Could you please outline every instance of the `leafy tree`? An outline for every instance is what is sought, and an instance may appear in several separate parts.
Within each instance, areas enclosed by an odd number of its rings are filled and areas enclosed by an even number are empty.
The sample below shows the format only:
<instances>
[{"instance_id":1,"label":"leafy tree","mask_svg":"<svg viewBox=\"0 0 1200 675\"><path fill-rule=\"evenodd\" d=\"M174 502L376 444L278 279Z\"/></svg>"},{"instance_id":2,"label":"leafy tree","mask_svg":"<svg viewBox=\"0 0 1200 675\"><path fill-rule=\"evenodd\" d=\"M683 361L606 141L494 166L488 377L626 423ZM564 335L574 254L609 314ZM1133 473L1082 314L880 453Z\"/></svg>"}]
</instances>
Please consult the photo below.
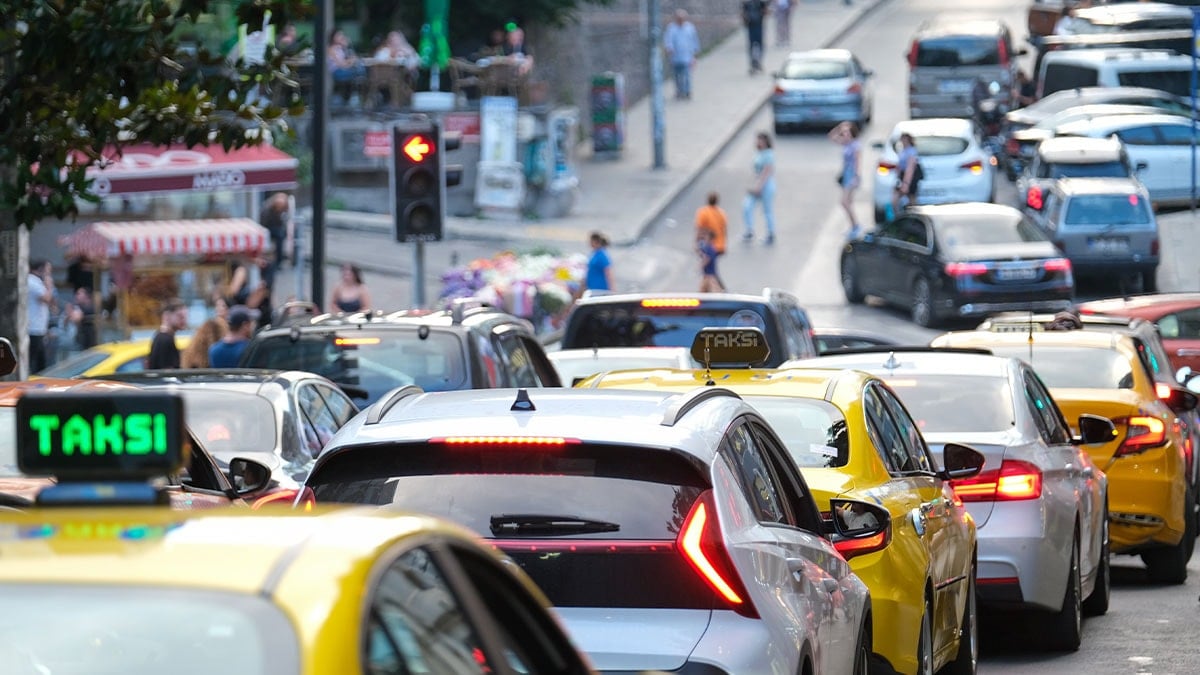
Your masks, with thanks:
<instances>
[{"instance_id":1,"label":"leafy tree","mask_svg":"<svg viewBox=\"0 0 1200 675\"><path fill-rule=\"evenodd\" d=\"M202 51L194 56L181 51L175 37L207 11L213 0L3 0L0 16L0 334L18 343L25 372L27 230L46 217L67 217L77 214L77 199L97 200L88 193L87 168L102 164L123 147L137 143L202 145L219 144L227 149L261 143L272 133L286 132L283 108L260 104L257 93L283 78L283 55L272 49L267 64L229 66L222 55ZM239 22L261 26L266 10L277 25L306 16L303 0L244 0L236 7Z\"/></svg>"}]
</instances>

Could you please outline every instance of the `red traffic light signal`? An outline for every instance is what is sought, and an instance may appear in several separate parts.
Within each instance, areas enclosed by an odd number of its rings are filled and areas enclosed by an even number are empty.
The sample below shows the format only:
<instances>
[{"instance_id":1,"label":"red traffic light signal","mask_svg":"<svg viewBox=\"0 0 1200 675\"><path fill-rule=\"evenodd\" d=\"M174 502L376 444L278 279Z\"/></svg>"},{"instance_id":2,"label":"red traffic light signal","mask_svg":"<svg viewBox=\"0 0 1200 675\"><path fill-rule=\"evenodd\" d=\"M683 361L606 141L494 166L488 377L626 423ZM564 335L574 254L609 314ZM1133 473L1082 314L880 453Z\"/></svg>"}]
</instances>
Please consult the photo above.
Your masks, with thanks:
<instances>
[{"instance_id":1,"label":"red traffic light signal","mask_svg":"<svg viewBox=\"0 0 1200 675\"><path fill-rule=\"evenodd\" d=\"M404 154L410 158L413 162L422 162L428 156L434 153L435 149L433 145L431 145L432 139L420 134L416 134L408 138L402 146Z\"/></svg>"}]
</instances>

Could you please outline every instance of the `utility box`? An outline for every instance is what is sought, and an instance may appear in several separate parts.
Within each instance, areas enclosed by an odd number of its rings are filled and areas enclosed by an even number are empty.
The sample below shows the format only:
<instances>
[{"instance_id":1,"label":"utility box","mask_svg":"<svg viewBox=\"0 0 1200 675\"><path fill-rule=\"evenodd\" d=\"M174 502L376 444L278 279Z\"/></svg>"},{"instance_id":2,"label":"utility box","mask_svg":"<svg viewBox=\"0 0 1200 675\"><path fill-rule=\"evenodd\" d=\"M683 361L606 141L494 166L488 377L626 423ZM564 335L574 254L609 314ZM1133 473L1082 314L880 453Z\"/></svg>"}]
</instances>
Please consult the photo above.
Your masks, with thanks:
<instances>
[{"instance_id":1,"label":"utility box","mask_svg":"<svg viewBox=\"0 0 1200 675\"><path fill-rule=\"evenodd\" d=\"M594 156L598 158L618 158L622 151L625 132L625 103L624 80L622 73L607 72L592 77L590 101L591 105L593 146Z\"/></svg>"}]
</instances>

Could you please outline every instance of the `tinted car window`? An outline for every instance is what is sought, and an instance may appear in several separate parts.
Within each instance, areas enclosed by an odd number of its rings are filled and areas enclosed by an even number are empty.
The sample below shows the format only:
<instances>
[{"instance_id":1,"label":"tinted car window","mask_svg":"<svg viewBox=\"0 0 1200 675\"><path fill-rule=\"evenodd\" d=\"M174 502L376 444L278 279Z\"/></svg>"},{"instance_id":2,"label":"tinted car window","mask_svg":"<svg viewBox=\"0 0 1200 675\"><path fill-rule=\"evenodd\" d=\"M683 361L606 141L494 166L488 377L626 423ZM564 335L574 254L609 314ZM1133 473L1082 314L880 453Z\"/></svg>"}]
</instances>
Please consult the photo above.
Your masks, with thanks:
<instances>
[{"instance_id":1,"label":"tinted car window","mask_svg":"<svg viewBox=\"0 0 1200 675\"><path fill-rule=\"evenodd\" d=\"M237 392L187 388L179 390L184 400L186 423L206 449L212 454L223 457L231 457L240 452L273 452L276 444L275 409L268 400L255 394Z\"/></svg>"},{"instance_id":2,"label":"tinted car window","mask_svg":"<svg viewBox=\"0 0 1200 675\"><path fill-rule=\"evenodd\" d=\"M1135 127L1118 131L1116 135L1127 145L1156 145L1161 142L1153 126L1144 126L1142 127Z\"/></svg>"},{"instance_id":3,"label":"tinted car window","mask_svg":"<svg viewBox=\"0 0 1200 675\"><path fill-rule=\"evenodd\" d=\"M65 378L78 377L88 370L98 365L110 357L107 352L87 350L36 373L42 377Z\"/></svg>"},{"instance_id":4,"label":"tinted car window","mask_svg":"<svg viewBox=\"0 0 1200 675\"><path fill-rule=\"evenodd\" d=\"M868 431L875 446L889 471L896 472L913 469L900 431L873 386L868 388L864 396L864 404Z\"/></svg>"},{"instance_id":5,"label":"tinted car window","mask_svg":"<svg viewBox=\"0 0 1200 675\"><path fill-rule=\"evenodd\" d=\"M918 470L933 471L924 440L914 421L900 402L890 393L882 388L876 391L878 396L884 403L899 431L909 458L908 465L914 469Z\"/></svg>"},{"instance_id":6,"label":"tinted car window","mask_svg":"<svg viewBox=\"0 0 1200 675\"><path fill-rule=\"evenodd\" d=\"M1190 146L1193 141L1193 131L1189 126L1168 124L1159 126L1159 131L1162 136L1164 144L1169 145L1181 145Z\"/></svg>"},{"instance_id":7,"label":"tinted car window","mask_svg":"<svg viewBox=\"0 0 1200 675\"><path fill-rule=\"evenodd\" d=\"M461 339L454 333L432 330L425 339L418 338L418 330L381 331L351 330L340 332L302 333L299 339L294 341L287 335L257 337L248 347L241 364L245 367L308 371L323 376L336 383L356 386L367 390L367 402L373 402L390 390L403 385L415 384L428 391L462 390L468 383Z\"/></svg>"},{"instance_id":8,"label":"tinted car window","mask_svg":"<svg viewBox=\"0 0 1200 675\"><path fill-rule=\"evenodd\" d=\"M371 504L431 514L458 522L486 538L501 540L501 548L518 562L556 606L710 608L714 600L713 592L671 546L645 547L646 542L674 541L697 499L711 485L702 470L683 457L664 451L586 443L544 448L504 445L447 446L435 442L350 448L327 456L308 478L318 502ZM598 526L595 530L579 529L548 530L534 526L518 528L512 514L589 520ZM547 551L549 537L567 548ZM608 542L606 546L580 545L599 541ZM536 540L527 547L522 539Z\"/></svg>"},{"instance_id":9,"label":"tinted car window","mask_svg":"<svg viewBox=\"0 0 1200 675\"><path fill-rule=\"evenodd\" d=\"M936 228L937 238L948 248L962 246L1047 241L1046 235L1024 217L1003 219L960 218L956 217L952 220L938 221Z\"/></svg>"},{"instance_id":10,"label":"tinted car window","mask_svg":"<svg viewBox=\"0 0 1200 675\"><path fill-rule=\"evenodd\" d=\"M1097 68L1063 63L1050 63L1045 66L1042 87L1043 92L1048 93L1079 88L1096 86L1098 82L1098 73Z\"/></svg>"},{"instance_id":11,"label":"tinted car window","mask_svg":"<svg viewBox=\"0 0 1200 675\"><path fill-rule=\"evenodd\" d=\"M1130 176L1129 168L1124 162L1118 161L1108 162L1066 163L1044 163L1039 170L1040 177L1056 179L1067 177L1126 177Z\"/></svg>"},{"instance_id":12,"label":"tinted car window","mask_svg":"<svg viewBox=\"0 0 1200 675\"><path fill-rule=\"evenodd\" d=\"M995 37L961 36L947 36L921 40L917 47L916 65L920 67L950 67L1000 65L1001 61L999 49L999 40Z\"/></svg>"},{"instance_id":13,"label":"tinted car window","mask_svg":"<svg viewBox=\"0 0 1200 675\"><path fill-rule=\"evenodd\" d=\"M839 79L851 77L851 68L848 62L840 61L793 60L785 64L782 75L786 79L805 79L816 80Z\"/></svg>"},{"instance_id":14,"label":"tinted car window","mask_svg":"<svg viewBox=\"0 0 1200 675\"><path fill-rule=\"evenodd\" d=\"M1012 398L1006 379L999 377L987 377L967 375L923 375L917 378L899 376L886 379L914 418L921 431L927 433L975 431L986 432L1007 430L1013 426ZM962 395L964 391L971 391L969 405L964 401Z\"/></svg>"},{"instance_id":15,"label":"tinted car window","mask_svg":"<svg viewBox=\"0 0 1200 675\"><path fill-rule=\"evenodd\" d=\"M966 139L954 136L915 136L914 143L920 157L955 155L963 153L967 148L969 144ZM892 145L899 151L899 143L897 139Z\"/></svg>"},{"instance_id":16,"label":"tinted car window","mask_svg":"<svg viewBox=\"0 0 1200 675\"><path fill-rule=\"evenodd\" d=\"M1191 70L1177 70L1175 71L1135 71L1119 72L1117 78L1120 86L1133 86L1157 89L1181 96L1188 96Z\"/></svg>"},{"instance_id":17,"label":"tinted car window","mask_svg":"<svg viewBox=\"0 0 1200 675\"><path fill-rule=\"evenodd\" d=\"M994 346L990 348L995 356L1017 358L1029 364L1050 388L1097 388L1101 389L1132 388L1133 378L1130 363L1118 353L1108 349L1081 347L1035 346L1031 355L1028 347Z\"/></svg>"},{"instance_id":18,"label":"tinted car window","mask_svg":"<svg viewBox=\"0 0 1200 675\"><path fill-rule=\"evenodd\" d=\"M744 493L759 521L769 523L785 523L787 519L777 488L776 481L766 459L746 424L742 424L731 431L723 445L723 451L736 469Z\"/></svg>"},{"instance_id":19,"label":"tinted car window","mask_svg":"<svg viewBox=\"0 0 1200 675\"><path fill-rule=\"evenodd\" d=\"M1064 444L1070 442L1070 434L1055 403L1050 395L1035 377L1029 374L1025 382L1025 394L1038 427L1045 440L1048 444Z\"/></svg>"},{"instance_id":20,"label":"tinted car window","mask_svg":"<svg viewBox=\"0 0 1200 675\"><path fill-rule=\"evenodd\" d=\"M1072 225L1125 225L1150 223L1152 218L1148 203L1137 195L1079 195L1070 200L1066 209L1065 224Z\"/></svg>"}]
</instances>

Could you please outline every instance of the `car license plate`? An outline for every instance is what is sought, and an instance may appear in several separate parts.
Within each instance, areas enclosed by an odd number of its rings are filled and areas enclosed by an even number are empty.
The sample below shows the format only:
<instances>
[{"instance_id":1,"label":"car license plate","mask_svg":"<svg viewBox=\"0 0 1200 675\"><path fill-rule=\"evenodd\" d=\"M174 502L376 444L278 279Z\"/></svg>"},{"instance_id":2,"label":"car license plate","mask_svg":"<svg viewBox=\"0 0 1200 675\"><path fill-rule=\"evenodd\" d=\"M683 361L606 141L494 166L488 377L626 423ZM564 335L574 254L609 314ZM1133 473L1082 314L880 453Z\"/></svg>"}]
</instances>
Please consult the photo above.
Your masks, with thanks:
<instances>
[{"instance_id":1,"label":"car license plate","mask_svg":"<svg viewBox=\"0 0 1200 675\"><path fill-rule=\"evenodd\" d=\"M1009 267L997 269L995 273L998 280L1003 281L1026 281L1036 279L1038 272L1036 268L1028 266L1020 267Z\"/></svg>"},{"instance_id":2,"label":"car license plate","mask_svg":"<svg viewBox=\"0 0 1200 675\"><path fill-rule=\"evenodd\" d=\"M948 93L967 93L972 91L974 84L974 80L944 80L938 82L937 86L939 93L947 94Z\"/></svg>"},{"instance_id":3,"label":"car license plate","mask_svg":"<svg viewBox=\"0 0 1200 675\"><path fill-rule=\"evenodd\" d=\"M1120 254L1129 252L1129 242L1127 238L1121 237L1096 237L1088 239L1088 247L1091 251L1102 254Z\"/></svg>"}]
</instances>

